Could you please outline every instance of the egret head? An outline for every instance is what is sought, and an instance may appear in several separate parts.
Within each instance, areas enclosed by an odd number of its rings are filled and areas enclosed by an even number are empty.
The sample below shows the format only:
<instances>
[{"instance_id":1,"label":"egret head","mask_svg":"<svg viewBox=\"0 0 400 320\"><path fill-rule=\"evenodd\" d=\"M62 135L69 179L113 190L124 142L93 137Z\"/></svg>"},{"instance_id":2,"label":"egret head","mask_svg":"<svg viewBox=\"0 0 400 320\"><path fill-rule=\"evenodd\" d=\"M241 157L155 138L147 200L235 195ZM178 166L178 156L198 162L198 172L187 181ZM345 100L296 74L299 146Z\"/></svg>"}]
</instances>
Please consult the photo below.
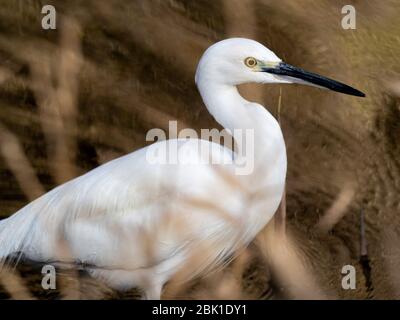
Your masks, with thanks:
<instances>
[{"instance_id":1,"label":"egret head","mask_svg":"<svg viewBox=\"0 0 400 320\"><path fill-rule=\"evenodd\" d=\"M244 83L254 82L259 83L297 83L325 88L346 94L364 97L363 93L349 86L334 80L304 70L290 65L284 62L280 59L270 50L261 44L253 40L242 38L231 38L216 43L208 48L202 57L199 63L196 74L196 84L211 82L224 85L238 85Z\"/></svg>"}]
</instances>

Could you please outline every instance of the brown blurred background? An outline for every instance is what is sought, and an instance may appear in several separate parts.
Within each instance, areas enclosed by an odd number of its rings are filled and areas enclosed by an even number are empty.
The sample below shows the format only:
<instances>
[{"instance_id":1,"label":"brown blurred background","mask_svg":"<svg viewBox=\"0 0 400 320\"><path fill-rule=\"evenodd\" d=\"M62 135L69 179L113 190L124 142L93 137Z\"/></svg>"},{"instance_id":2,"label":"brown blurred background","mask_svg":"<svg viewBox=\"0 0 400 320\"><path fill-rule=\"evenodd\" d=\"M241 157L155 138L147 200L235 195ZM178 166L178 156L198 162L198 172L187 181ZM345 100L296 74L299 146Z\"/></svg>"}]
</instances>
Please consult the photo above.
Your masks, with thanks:
<instances>
[{"instance_id":1,"label":"brown blurred background","mask_svg":"<svg viewBox=\"0 0 400 320\"><path fill-rule=\"evenodd\" d=\"M286 62L349 84L366 93L367 97L362 99L308 87L247 85L239 88L247 98L262 103L276 117L280 92L282 101L280 119L288 150L287 207L287 225L321 288L336 298L400 298L400 282L398 271L400 260L399 238L400 234L400 143L400 3L394 0L376 1L247 0L153 1L74 1L0 0L0 217L8 216L44 192L109 160L144 146L146 131L156 127L167 129L169 120L178 120L179 127L206 128L219 128L203 105L194 83L195 67L202 53L209 45L224 38L236 36L252 38L266 45ZM57 11L57 30L41 29L41 7L46 4L53 4ZM357 290L343 290L341 286L341 267L347 264L355 266L357 273ZM343 30L341 8L351 3L356 9L356 30ZM368 246L369 267L360 263L360 212L365 216L365 236ZM261 276L249 280L252 286L265 279Z\"/></svg>"}]
</instances>

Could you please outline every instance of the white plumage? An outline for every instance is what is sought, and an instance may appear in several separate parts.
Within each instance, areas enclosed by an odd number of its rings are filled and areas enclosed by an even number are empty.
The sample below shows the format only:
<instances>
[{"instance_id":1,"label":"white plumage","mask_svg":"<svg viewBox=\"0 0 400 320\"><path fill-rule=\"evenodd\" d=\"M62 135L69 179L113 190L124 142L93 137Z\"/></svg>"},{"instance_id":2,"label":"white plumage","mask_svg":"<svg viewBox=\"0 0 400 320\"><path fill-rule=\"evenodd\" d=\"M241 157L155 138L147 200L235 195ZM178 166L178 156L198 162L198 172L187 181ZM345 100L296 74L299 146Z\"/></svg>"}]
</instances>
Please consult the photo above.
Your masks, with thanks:
<instances>
[{"instance_id":1,"label":"white plumage","mask_svg":"<svg viewBox=\"0 0 400 320\"><path fill-rule=\"evenodd\" d=\"M197 257L189 277L196 276L222 262L233 254L238 247L248 244L273 216L281 200L284 188L287 162L284 139L278 123L266 109L241 97L236 88L238 84L249 82L272 83L309 82L320 87L325 84L291 74L278 73L281 61L274 53L255 41L235 38L219 42L210 47L201 58L196 75L196 82L204 102L209 111L223 127L231 130L250 129L254 134L254 150L248 155L254 163L254 170L248 175L236 175L237 162L229 163L232 158L239 158L238 154L220 145L203 140L173 140L161 141L105 164L85 174L54 189L26 206L9 218L0 222L0 258L4 260L10 253L23 252L29 259L51 262L84 262L93 276L107 282L110 286L120 289L138 286L143 288L147 298L159 299L163 286L187 261L197 249L206 246L210 250L203 251L201 257ZM165 153L174 144L178 144L178 151L184 149L179 163L155 164L148 161L147 155L151 152ZM199 144L209 149L211 159L222 164L212 165L202 162L204 155L199 152ZM244 141L237 141L239 149L245 148ZM252 200L248 195L259 194Z\"/></svg>"}]
</instances>

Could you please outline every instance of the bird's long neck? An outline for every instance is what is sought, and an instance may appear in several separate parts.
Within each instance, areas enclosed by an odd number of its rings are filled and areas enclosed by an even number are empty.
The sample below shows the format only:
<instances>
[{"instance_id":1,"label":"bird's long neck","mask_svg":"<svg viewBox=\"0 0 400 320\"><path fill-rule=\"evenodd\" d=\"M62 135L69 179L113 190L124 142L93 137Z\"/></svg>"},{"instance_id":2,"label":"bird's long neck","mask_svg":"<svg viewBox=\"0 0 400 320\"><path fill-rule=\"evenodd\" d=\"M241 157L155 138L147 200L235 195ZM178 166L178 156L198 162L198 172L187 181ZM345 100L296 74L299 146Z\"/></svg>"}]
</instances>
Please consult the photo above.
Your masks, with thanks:
<instances>
[{"instance_id":1,"label":"bird's long neck","mask_svg":"<svg viewBox=\"0 0 400 320\"><path fill-rule=\"evenodd\" d=\"M208 82L209 83L199 83L198 86L200 93L207 108L219 124L221 124L223 127L232 131L236 129L243 129L248 124L249 118L246 112L246 105L250 103L242 97L235 86L217 84Z\"/></svg>"},{"instance_id":2,"label":"bird's long neck","mask_svg":"<svg viewBox=\"0 0 400 320\"><path fill-rule=\"evenodd\" d=\"M276 160L276 157L282 156L286 162L286 153L285 146L281 130L279 125L275 118L264 108L257 104L249 102L240 95L236 87L232 85L219 84L211 82L203 82L199 81L198 86L200 93L207 108L219 124L232 132L241 131L242 136L239 140L234 134L235 141L237 148L242 154L252 152L254 157L254 162L256 165L262 163L268 164ZM248 144L253 143L253 147Z\"/></svg>"}]
</instances>

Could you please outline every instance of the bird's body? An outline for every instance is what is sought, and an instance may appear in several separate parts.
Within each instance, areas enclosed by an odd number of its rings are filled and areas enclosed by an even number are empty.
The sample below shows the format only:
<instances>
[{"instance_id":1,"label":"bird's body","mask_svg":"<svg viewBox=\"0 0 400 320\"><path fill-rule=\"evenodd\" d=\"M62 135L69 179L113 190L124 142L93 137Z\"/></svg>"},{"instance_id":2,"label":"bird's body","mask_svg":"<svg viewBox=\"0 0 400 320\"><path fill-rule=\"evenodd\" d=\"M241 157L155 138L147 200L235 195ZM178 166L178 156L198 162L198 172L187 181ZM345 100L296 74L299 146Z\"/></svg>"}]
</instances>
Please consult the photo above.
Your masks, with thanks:
<instances>
[{"instance_id":1,"label":"bird's body","mask_svg":"<svg viewBox=\"0 0 400 320\"><path fill-rule=\"evenodd\" d=\"M260 208L248 206L242 191L219 174L216 168L196 160L193 164L173 164L155 167L146 160L146 148L114 160L56 188L29 204L0 224L1 253L23 252L30 259L52 263L63 262L80 262L85 264L93 275L115 288L122 289L139 286L145 289L148 297L156 298L159 289L191 256L202 244L214 248L201 258L196 258L197 263L191 272L192 277L198 275L234 252L237 248L250 242L271 217L279 203L281 194L280 190L272 197L258 204L263 206L262 215L257 214ZM232 156L230 151L219 145L204 140L200 142L211 148L212 159L224 157L227 162ZM198 141L177 141L178 146L197 150ZM222 175L233 175L233 165L224 165ZM161 144L169 144L175 141L169 140L150 146L155 149ZM193 161L194 153L180 161ZM284 178L284 170L281 174L280 183Z\"/></svg>"},{"instance_id":2,"label":"bird's body","mask_svg":"<svg viewBox=\"0 0 400 320\"><path fill-rule=\"evenodd\" d=\"M42 261L79 261L85 263L93 276L102 279L115 288L143 287L148 298L159 298L162 287L192 256L195 251L204 245L208 248L197 259L188 277L195 276L222 262L235 252L237 248L248 244L272 217L279 205L284 189L287 163L284 139L279 125L272 115L260 105L242 99L235 86L245 82L291 82L286 78L267 73L255 72L252 65L242 62L250 56L267 63L264 67L272 68L282 61L258 42L246 39L229 39L218 43L208 49L201 59L196 76L196 84L209 111L222 126L232 131L240 129L254 140L237 140L239 149L252 144L250 159L254 165L247 174L237 175L238 164L229 160L240 158L238 154L218 144L199 139L161 141L105 164L54 189L26 206L9 218L0 223L0 259L14 252L22 252L31 259ZM170 147L178 145L177 151L183 150L178 162L159 164L150 163L148 157L149 153L165 154ZM210 157L204 162L204 155L199 150L199 145L209 150ZM249 199L249 195L257 195L257 200Z\"/></svg>"}]
</instances>

